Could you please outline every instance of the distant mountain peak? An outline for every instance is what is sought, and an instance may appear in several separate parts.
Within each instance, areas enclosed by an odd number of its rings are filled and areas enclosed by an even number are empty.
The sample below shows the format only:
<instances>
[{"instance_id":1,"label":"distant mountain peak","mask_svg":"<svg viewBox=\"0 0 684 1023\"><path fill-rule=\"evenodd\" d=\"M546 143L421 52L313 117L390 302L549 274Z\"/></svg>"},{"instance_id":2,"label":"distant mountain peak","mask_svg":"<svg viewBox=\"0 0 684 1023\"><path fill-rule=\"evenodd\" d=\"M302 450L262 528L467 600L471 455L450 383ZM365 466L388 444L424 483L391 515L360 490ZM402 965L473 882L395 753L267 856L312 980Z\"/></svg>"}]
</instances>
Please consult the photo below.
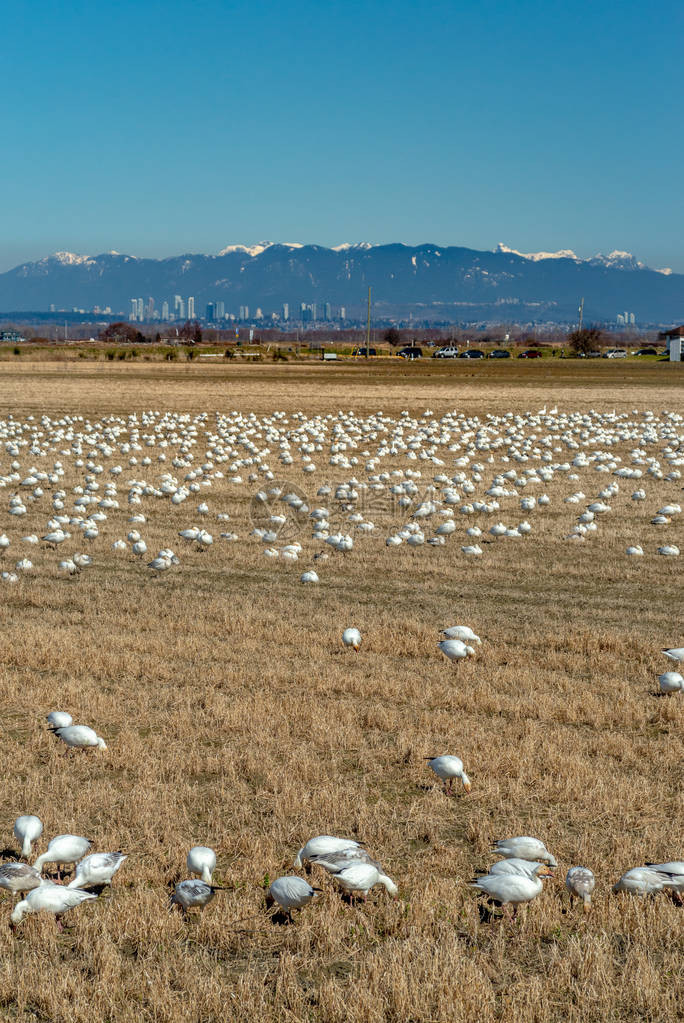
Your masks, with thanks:
<instances>
[{"instance_id":1,"label":"distant mountain peak","mask_svg":"<svg viewBox=\"0 0 684 1023\"><path fill-rule=\"evenodd\" d=\"M578 257L572 249L565 249L554 252L549 252L543 251L531 253L525 253L508 246L500 242L494 251L497 253L508 254L512 254L534 262L550 259L571 259L576 261L580 261Z\"/></svg>"},{"instance_id":2,"label":"distant mountain peak","mask_svg":"<svg viewBox=\"0 0 684 1023\"><path fill-rule=\"evenodd\" d=\"M65 251L58 251L46 258L64 265L78 265L88 263L92 258L91 256L72 253Z\"/></svg>"},{"instance_id":3,"label":"distant mountain peak","mask_svg":"<svg viewBox=\"0 0 684 1023\"><path fill-rule=\"evenodd\" d=\"M227 246L218 253L218 257L233 253L239 253L255 257L259 255L268 249L276 245L279 245L286 248L297 249L304 247L301 243L276 243L268 241L263 241L251 246L247 246L240 244L232 244Z\"/></svg>"}]
</instances>

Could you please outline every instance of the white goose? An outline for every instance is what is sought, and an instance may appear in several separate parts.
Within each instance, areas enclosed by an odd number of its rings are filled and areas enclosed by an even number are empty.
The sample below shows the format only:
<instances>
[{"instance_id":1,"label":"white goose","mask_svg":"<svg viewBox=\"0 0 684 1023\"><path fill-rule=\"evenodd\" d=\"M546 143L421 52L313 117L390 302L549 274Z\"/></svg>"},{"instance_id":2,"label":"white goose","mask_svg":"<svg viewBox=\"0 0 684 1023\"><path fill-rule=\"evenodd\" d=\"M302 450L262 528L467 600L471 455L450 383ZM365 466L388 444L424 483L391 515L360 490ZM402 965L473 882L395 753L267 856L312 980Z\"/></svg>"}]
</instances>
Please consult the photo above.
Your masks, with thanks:
<instances>
[{"instance_id":1,"label":"white goose","mask_svg":"<svg viewBox=\"0 0 684 1023\"><path fill-rule=\"evenodd\" d=\"M362 863L371 864L381 871L381 864L370 856L367 851L361 848L349 848L336 852L311 856L310 863L321 867L329 873L335 874L340 870L357 863Z\"/></svg>"},{"instance_id":2,"label":"white goose","mask_svg":"<svg viewBox=\"0 0 684 1023\"><path fill-rule=\"evenodd\" d=\"M495 842L492 851L508 859L513 857L533 861L539 861L547 863L550 867L557 867L557 863L552 854L548 852L543 842L530 836L519 836Z\"/></svg>"},{"instance_id":3,"label":"white goose","mask_svg":"<svg viewBox=\"0 0 684 1023\"><path fill-rule=\"evenodd\" d=\"M460 640L456 639L449 639L438 642L438 645L440 649L451 662L463 659L475 654L475 649L471 646L467 645Z\"/></svg>"},{"instance_id":4,"label":"white goose","mask_svg":"<svg viewBox=\"0 0 684 1023\"><path fill-rule=\"evenodd\" d=\"M113 876L121 867L127 856L119 851L109 853L96 853L87 856L78 863L74 879L69 883L68 888L82 888L88 886L110 884Z\"/></svg>"},{"instance_id":5,"label":"white goose","mask_svg":"<svg viewBox=\"0 0 684 1023\"><path fill-rule=\"evenodd\" d=\"M473 630L467 626L453 626L441 630L442 634L448 639L455 639L470 643L481 645L481 640L479 636L475 634Z\"/></svg>"},{"instance_id":6,"label":"white goose","mask_svg":"<svg viewBox=\"0 0 684 1023\"><path fill-rule=\"evenodd\" d=\"M60 917L67 911L79 905L84 901L96 899L97 895L77 889L71 889L45 881L40 886L32 889L23 900L17 903L11 915L11 922L13 926L19 924L27 914L46 912L55 916L58 928L62 929Z\"/></svg>"},{"instance_id":7,"label":"white goose","mask_svg":"<svg viewBox=\"0 0 684 1023\"><path fill-rule=\"evenodd\" d=\"M211 885L213 873L216 866L216 854L210 847L197 846L190 849L187 855L186 864L188 869L191 873L199 875L205 883Z\"/></svg>"},{"instance_id":8,"label":"white goose","mask_svg":"<svg viewBox=\"0 0 684 1023\"><path fill-rule=\"evenodd\" d=\"M644 867L642 868L633 868L625 872L613 887L613 892L618 893L624 891L641 897L662 891L668 876L655 869Z\"/></svg>"},{"instance_id":9,"label":"white goose","mask_svg":"<svg viewBox=\"0 0 684 1023\"><path fill-rule=\"evenodd\" d=\"M442 755L435 757L424 757L428 761L428 765L433 771L445 784L445 792L451 795L453 782L454 778L458 778L462 781L464 789L468 794L471 790L471 783L464 769L463 763L461 759L455 756L447 755Z\"/></svg>"},{"instance_id":10,"label":"white goose","mask_svg":"<svg viewBox=\"0 0 684 1023\"><path fill-rule=\"evenodd\" d=\"M43 829L43 825L40 819L34 815L20 815L15 822L13 832L18 841L22 842L21 856L26 859L31 855L32 844L42 835Z\"/></svg>"},{"instance_id":11,"label":"white goose","mask_svg":"<svg viewBox=\"0 0 684 1023\"><path fill-rule=\"evenodd\" d=\"M490 874L471 883L470 886L479 889L506 907L513 904L514 908L513 914L515 917L519 905L529 902L541 893L543 889L543 885L539 875L527 875L520 873L516 874Z\"/></svg>"},{"instance_id":12,"label":"white goose","mask_svg":"<svg viewBox=\"0 0 684 1023\"><path fill-rule=\"evenodd\" d=\"M0 865L0 886L14 895L37 887L43 883L41 875L34 867L26 863L8 862Z\"/></svg>"},{"instance_id":13,"label":"white goose","mask_svg":"<svg viewBox=\"0 0 684 1023\"><path fill-rule=\"evenodd\" d=\"M35 869L41 871L44 863L56 863L58 867L58 879L60 875L60 868L62 864L75 864L87 854L91 847L90 841L83 837L70 834L66 834L55 837L49 842L47 850L35 860L34 865Z\"/></svg>"},{"instance_id":14,"label":"white goose","mask_svg":"<svg viewBox=\"0 0 684 1023\"><path fill-rule=\"evenodd\" d=\"M663 649L661 652L669 659L677 663L684 663L684 646L679 648Z\"/></svg>"},{"instance_id":15,"label":"white goose","mask_svg":"<svg viewBox=\"0 0 684 1023\"><path fill-rule=\"evenodd\" d=\"M681 905L684 889L684 861L669 861L664 863L648 863L647 867L660 873L667 878L664 882L664 888L672 891Z\"/></svg>"},{"instance_id":16,"label":"white goose","mask_svg":"<svg viewBox=\"0 0 684 1023\"><path fill-rule=\"evenodd\" d=\"M357 628L349 627L344 630L342 634L342 641L345 647L352 647L357 653L360 648L362 640L361 633Z\"/></svg>"},{"instance_id":17,"label":"white goose","mask_svg":"<svg viewBox=\"0 0 684 1023\"><path fill-rule=\"evenodd\" d=\"M68 727L73 724L73 719L71 715L66 712L56 711L51 711L46 717L49 724L54 728Z\"/></svg>"},{"instance_id":18,"label":"white goose","mask_svg":"<svg viewBox=\"0 0 684 1023\"><path fill-rule=\"evenodd\" d=\"M297 876L284 876L274 880L270 885L268 894L271 900L287 912L291 920L292 909L301 909L320 893L320 889L315 889L303 879Z\"/></svg>"},{"instance_id":19,"label":"white goose","mask_svg":"<svg viewBox=\"0 0 684 1023\"><path fill-rule=\"evenodd\" d=\"M201 880L189 879L178 883L170 900L170 906L177 905L185 917L189 909L196 908L204 908L214 897L216 892L224 889L207 883Z\"/></svg>"},{"instance_id":20,"label":"white goose","mask_svg":"<svg viewBox=\"0 0 684 1023\"><path fill-rule=\"evenodd\" d=\"M359 892L365 901L370 889L377 884L381 884L395 898L398 894L398 888L392 879L371 863L355 863L331 872L341 887L353 897Z\"/></svg>"},{"instance_id":21,"label":"white goose","mask_svg":"<svg viewBox=\"0 0 684 1023\"><path fill-rule=\"evenodd\" d=\"M347 849L356 849L361 848L361 843L353 840L344 839L326 835L319 835L309 840L299 851L294 861L294 867L298 869L302 867L303 862L310 860L312 856L334 853Z\"/></svg>"},{"instance_id":22,"label":"white goose","mask_svg":"<svg viewBox=\"0 0 684 1023\"><path fill-rule=\"evenodd\" d=\"M582 898L584 913L589 912L591 904L591 895L595 887L595 878L593 873L589 868L580 865L569 868L565 881L566 888L570 894L571 904L575 896Z\"/></svg>"},{"instance_id":23,"label":"white goose","mask_svg":"<svg viewBox=\"0 0 684 1023\"><path fill-rule=\"evenodd\" d=\"M99 748L104 750L108 749L103 739L98 736L94 730L88 726L78 725L69 725L69 726L58 728L52 728L53 733L66 744L68 748L79 748L83 749L93 747Z\"/></svg>"}]
</instances>

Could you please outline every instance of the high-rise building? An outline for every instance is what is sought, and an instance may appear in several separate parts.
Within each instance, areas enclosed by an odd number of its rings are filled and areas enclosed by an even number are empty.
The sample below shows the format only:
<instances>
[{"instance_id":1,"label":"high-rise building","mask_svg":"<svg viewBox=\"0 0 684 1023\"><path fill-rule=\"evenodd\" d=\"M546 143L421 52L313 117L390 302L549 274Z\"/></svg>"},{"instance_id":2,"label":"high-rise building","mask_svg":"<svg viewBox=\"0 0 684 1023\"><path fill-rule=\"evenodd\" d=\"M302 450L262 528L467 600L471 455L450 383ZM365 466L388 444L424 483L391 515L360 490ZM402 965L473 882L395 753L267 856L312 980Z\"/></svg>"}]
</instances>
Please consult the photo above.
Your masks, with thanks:
<instances>
[{"instance_id":1,"label":"high-rise building","mask_svg":"<svg viewBox=\"0 0 684 1023\"><path fill-rule=\"evenodd\" d=\"M168 301L163 301L162 305L161 316L162 321L168 321L169 317L169 305Z\"/></svg>"},{"instance_id":2,"label":"high-rise building","mask_svg":"<svg viewBox=\"0 0 684 1023\"><path fill-rule=\"evenodd\" d=\"M138 317L137 310L137 299L134 298L130 300L131 304L131 307L129 315L129 320L136 322Z\"/></svg>"},{"instance_id":3,"label":"high-rise building","mask_svg":"<svg viewBox=\"0 0 684 1023\"><path fill-rule=\"evenodd\" d=\"M174 317L184 320L185 318L185 305L184 301L180 295L174 295Z\"/></svg>"},{"instance_id":4,"label":"high-rise building","mask_svg":"<svg viewBox=\"0 0 684 1023\"><path fill-rule=\"evenodd\" d=\"M155 309L155 302L154 298L150 296L147 302L145 312L146 319L150 320L154 319Z\"/></svg>"},{"instance_id":5,"label":"high-rise building","mask_svg":"<svg viewBox=\"0 0 684 1023\"><path fill-rule=\"evenodd\" d=\"M262 319L263 315L262 311L260 307L257 307L255 317L257 319Z\"/></svg>"},{"instance_id":6,"label":"high-rise building","mask_svg":"<svg viewBox=\"0 0 684 1023\"><path fill-rule=\"evenodd\" d=\"M331 303L327 302L324 305L324 312L323 319L328 322L332 319L332 310Z\"/></svg>"},{"instance_id":7,"label":"high-rise building","mask_svg":"<svg viewBox=\"0 0 684 1023\"><path fill-rule=\"evenodd\" d=\"M217 320L222 320L225 316L225 305L224 301L218 300L215 304L215 315Z\"/></svg>"},{"instance_id":8,"label":"high-rise building","mask_svg":"<svg viewBox=\"0 0 684 1023\"><path fill-rule=\"evenodd\" d=\"M284 303L282 307L282 318L285 322L289 320L289 303Z\"/></svg>"},{"instance_id":9,"label":"high-rise building","mask_svg":"<svg viewBox=\"0 0 684 1023\"><path fill-rule=\"evenodd\" d=\"M188 300L188 319L195 319L195 300L193 296L189 296L187 302Z\"/></svg>"},{"instance_id":10,"label":"high-rise building","mask_svg":"<svg viewBox=\"0 0 684 1023\"><path fill-rule=\"evenodd\" d=\"M246 305L241 305L239 308L239 319L243 321L249 319L249 307Z\"/></svg>"},{"instance_id":11,"label":"high-rise building","mask_svg":"<svg viewBox=\"0 0 684 1023\"><path fill-rule=\"evenodd\" d=\"M342 306L341 308L340 306L340 311L339 316L340 320L346 320L346 307Z\"/></svg>"}]
</instances>

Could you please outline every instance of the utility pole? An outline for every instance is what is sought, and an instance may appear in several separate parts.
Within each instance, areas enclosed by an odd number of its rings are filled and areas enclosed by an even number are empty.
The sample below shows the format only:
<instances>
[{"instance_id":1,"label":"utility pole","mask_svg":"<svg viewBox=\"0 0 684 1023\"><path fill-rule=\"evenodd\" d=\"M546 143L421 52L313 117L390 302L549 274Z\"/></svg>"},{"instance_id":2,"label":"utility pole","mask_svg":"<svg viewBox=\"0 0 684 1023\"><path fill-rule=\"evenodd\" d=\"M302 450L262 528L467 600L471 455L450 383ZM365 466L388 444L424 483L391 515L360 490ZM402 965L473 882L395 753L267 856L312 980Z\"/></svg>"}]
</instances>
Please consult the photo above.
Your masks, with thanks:
<instances>
[{"instance_id":1,"label":"utility pole","mask_svg":"<svg viewBox=\"0 0 684 1023\"><path fill-rule=\"evenodd\" d=\"M369 357L370 337L371 307L371 288L369 285L368 290L368 304L367 323L366 346L365 357L367 361Z\"/></svg>"}]
</instances>

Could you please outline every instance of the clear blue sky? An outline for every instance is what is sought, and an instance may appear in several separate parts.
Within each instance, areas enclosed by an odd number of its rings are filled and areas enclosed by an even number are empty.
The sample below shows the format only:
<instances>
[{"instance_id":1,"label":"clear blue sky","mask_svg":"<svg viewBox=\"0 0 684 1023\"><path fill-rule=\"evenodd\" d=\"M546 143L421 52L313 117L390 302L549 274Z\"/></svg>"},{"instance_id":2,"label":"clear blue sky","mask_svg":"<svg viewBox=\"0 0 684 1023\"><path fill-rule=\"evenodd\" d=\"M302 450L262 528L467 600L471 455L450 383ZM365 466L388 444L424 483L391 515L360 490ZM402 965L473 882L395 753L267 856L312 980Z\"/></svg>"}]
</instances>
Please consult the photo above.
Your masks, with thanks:
<instances>
[{"instance_id":1,"label":"clear blue sky","mask_svg":"<svg viewBox=\"0 0 684 1023\"><path fill-rule=\"evenodd\" d=\"M500 241L527 252L571 247L583 256L616 248L629 250L652 266L684 270L684 233L681 39L684 22L682 3L586 0L406 2L211 0L120 0L116 5L72 0L16 0L3 12L2 159L0 166L0 270L60 249L92 254L113 249L137 255L166 256L183 252L215 252L229 243L271 240L334 244L351 241L457 244L491 249Z\"/></svg>"}]
</instances>

